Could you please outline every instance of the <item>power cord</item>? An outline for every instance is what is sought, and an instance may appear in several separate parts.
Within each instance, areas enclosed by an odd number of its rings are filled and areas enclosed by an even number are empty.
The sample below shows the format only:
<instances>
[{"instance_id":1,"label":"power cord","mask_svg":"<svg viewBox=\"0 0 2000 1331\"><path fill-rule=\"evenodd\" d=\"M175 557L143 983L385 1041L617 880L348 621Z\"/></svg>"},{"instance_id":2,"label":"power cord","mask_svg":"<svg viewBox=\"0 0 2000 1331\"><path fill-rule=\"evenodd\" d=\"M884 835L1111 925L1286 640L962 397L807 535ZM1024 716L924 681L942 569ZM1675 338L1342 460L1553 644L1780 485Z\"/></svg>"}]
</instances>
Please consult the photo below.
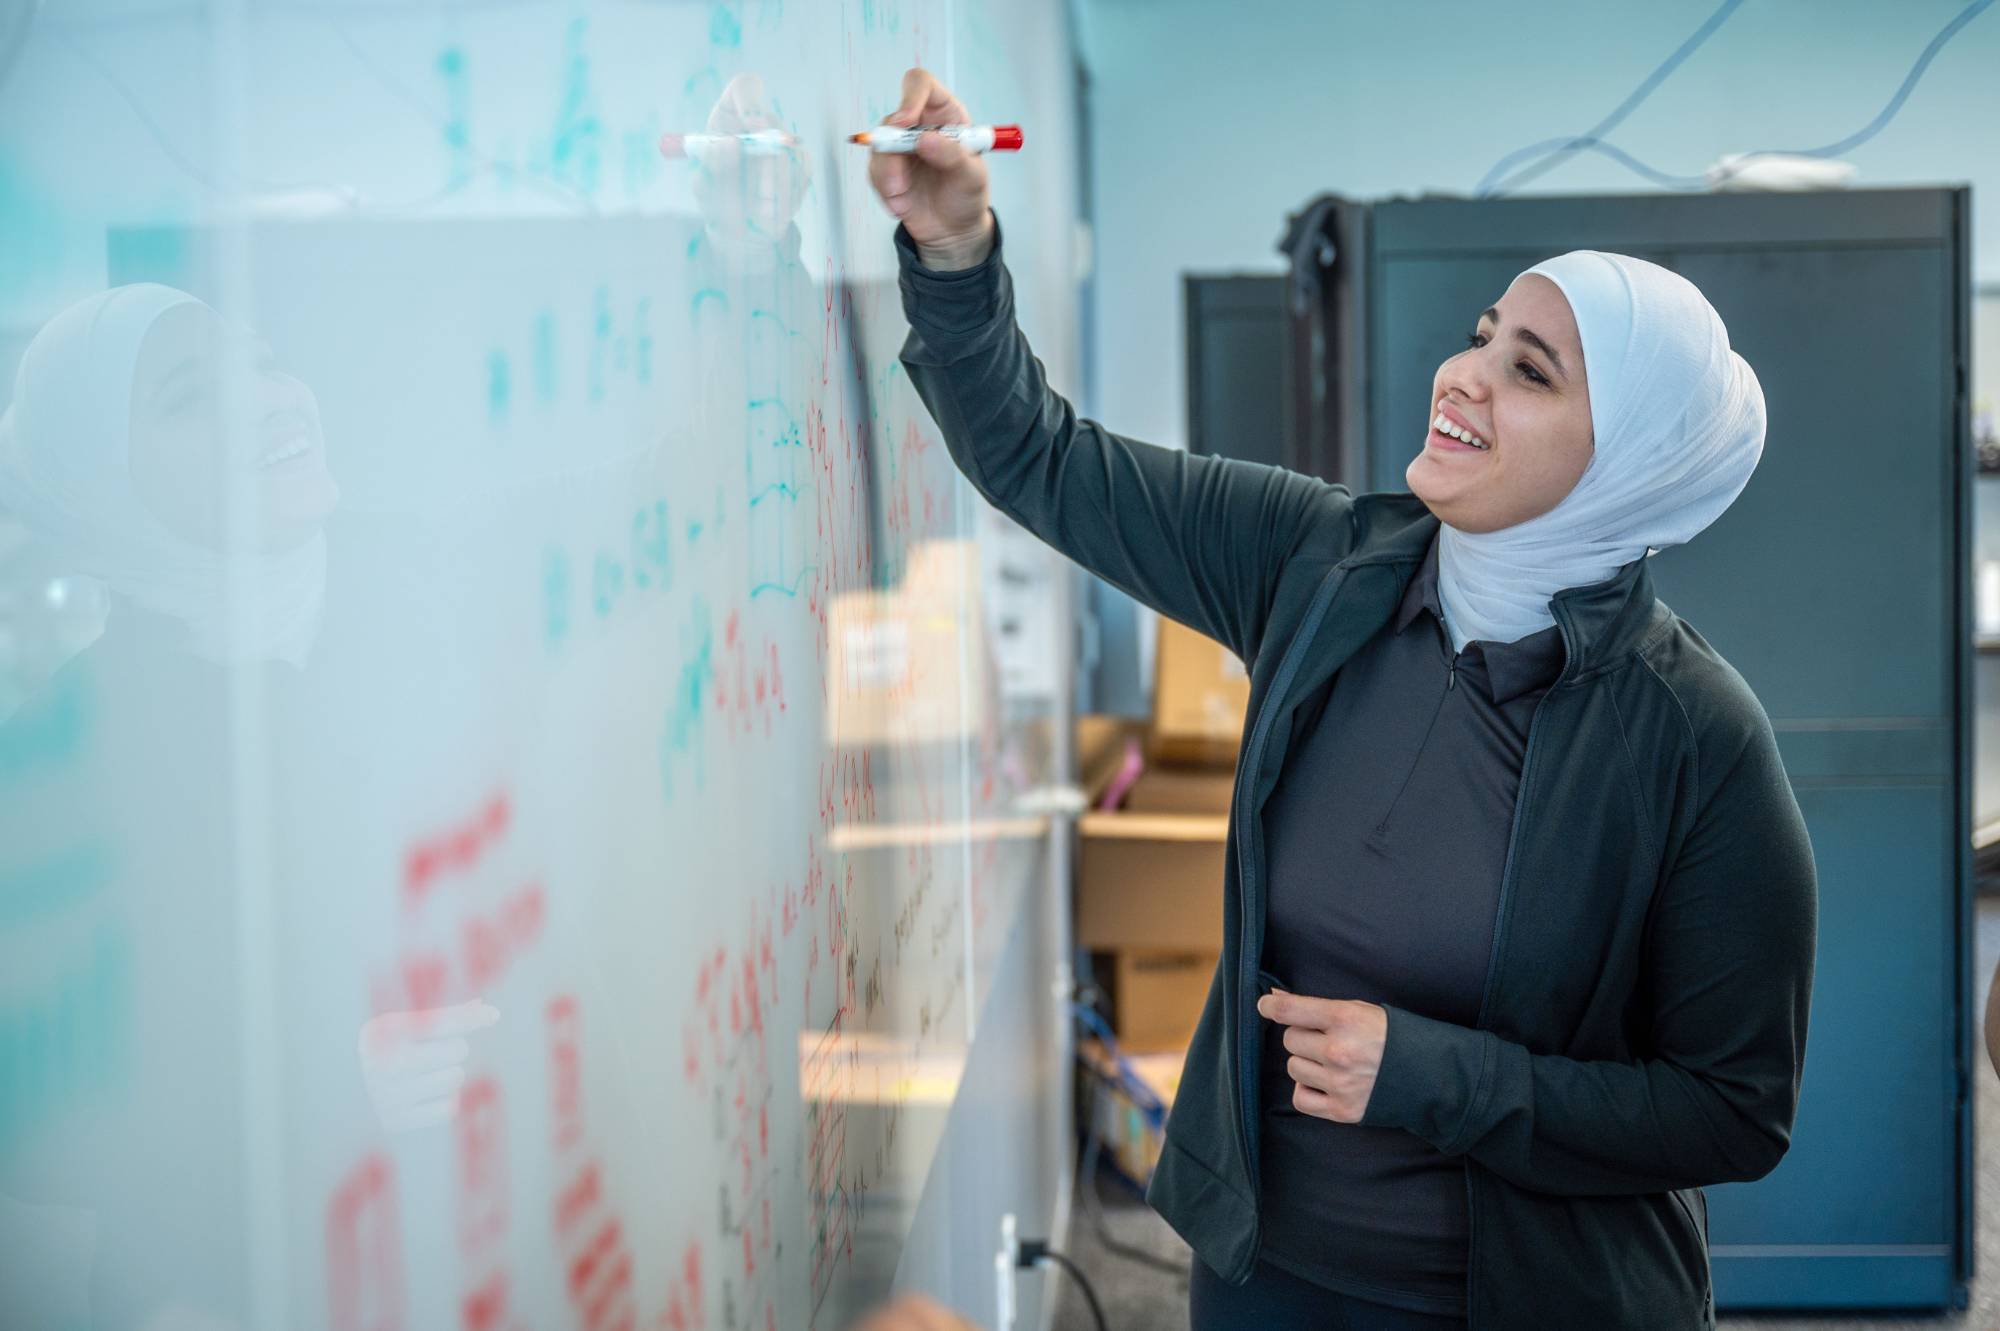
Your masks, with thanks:
<instances>
[{"instance_id":1,"label":"power cord","mask_svg":"<svg viewBox=\"0 0 2000 1331\"><path fill-rule=\"evenodd\" d=\"M1736 8L1727 2L1594 131L1580 136L1552 138L1516 150L1496 164L1474 190L1476 197L1499 197L1578 150L1598 151L1661 186L1687 192L1710 190L1753 165L1758 157L1784 156L1834 158L1873 138L1893 119L1937 53L1971 20L1990 7L1994 0L1971 0L1938 32L1920 54L1889 101L1866 126L1836 142L1815 148L1754 151L1700 176L1678 176L1655 169L1601 138L1602 128L1623 118ZM1526 166L1504 181L1495 178L1517 160L1537 153L1555 154L1551 160Z\"/></svg>"},{"instance_id":2,"label":"power cord","mask_svg":"<svg viewBox=\"0 0 2000 1331\"><path fill-rule=\"evenodd\" d=\"M1583 135L1562 139L1545 140L1514 151L1497 162L1475 188L1473 194L1482 197L1508 192L1553 168L1583 148L1600 142L1602 137L1623 120L1726 21L1743 0L1727 0L1671 55L1666 58L1618 107ZM1501 179L1517 161L1542 151L1549 155L1505 179Z\"/></svg>"},{"instance_id":3,"label":"power cord","mask_svg":"<svg viewBox=\"0 0 2000 1331\"><path fill-rule=\"evenodd\" d=\"M1092 1076L1091 1102L1086 1108L1085 1150L1078 1167L1078 1182L1100 1246L1116 1256L1183 1279L1189 1275L1191 1265L1162 1257L1116 1238L1112 1232L1098 1184L1098 1164L1101 1151L1098 1106L1107 1089L1102 1076ZM1113 1032L1092 1004L1103 992L1101 987L1087 981L1077 989L1079 997L1072 1007L1077 1020L1103 1043L1129 1096L1151 1117L1164 1118L1165 1109L1142 1082L1123 1055Z\"/></svg>"},{"instance_id":4,"label":"power cord","mask_svg":"<svg viewBox=\"0 0 2000 1331\"><path fill-rule=\"evenodd\" d=\"M1095 1291L1085 1274L1069 1257L1040 1240L1021 1240L1017 1265L1021 1269L1030 1269L1046 1261L1060 1267L1075 1283L1086 1302L1098 1331L1108 1331L1108 1324Z\"/></svg>"}]
</instances>

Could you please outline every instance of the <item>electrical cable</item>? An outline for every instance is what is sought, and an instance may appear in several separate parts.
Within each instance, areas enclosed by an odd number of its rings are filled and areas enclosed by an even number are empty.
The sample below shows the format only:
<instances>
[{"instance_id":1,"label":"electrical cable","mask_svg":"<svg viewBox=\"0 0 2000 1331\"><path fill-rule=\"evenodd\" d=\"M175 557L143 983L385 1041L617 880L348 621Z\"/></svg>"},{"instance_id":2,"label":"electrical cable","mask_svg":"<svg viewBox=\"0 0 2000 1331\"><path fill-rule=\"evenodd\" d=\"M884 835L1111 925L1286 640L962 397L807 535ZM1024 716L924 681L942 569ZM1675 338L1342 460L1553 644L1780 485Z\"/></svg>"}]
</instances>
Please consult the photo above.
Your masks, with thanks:
<instances>
[{"instance_id":1,"label":"electrical cable","mask_svg":"<svg viewBox=\"0 0 2000 1331\"><path fill-rule=\"evenodd\" d=\"M1021 1268L1029 1268L1044 1262L1056 1264L1068 1274L1084 1297L1098 1331L1108 1331L1108 1324L1094 1288L1079 1266L1066 1255L1038 1240L1026 1240L1021 1243L1018 1264Z\"/></svg>"},{"instance_id":2,"label":"electrical cable","mask_svg":"<svg viewBox=\"0 0 2000 1331\"><path fill-rule=\"evenodd\" d=\"M1592 150L1610 157L1643 176L1669 188L1686 191L1708 190L1748 168L1757 157L1780 155L1808 157L1834 157L1866 142L1888 126L1937 54L1970 21L1992 5L1995 0L1973 0L1931 39L1888 102L1865 127L1834 143L1809 149L1763 149L1747 153L1720 173L1697 176L1678 176L1657 170L1593 135L1545 140L1516 151L1506 160L1540 151L1560 149ZM1497 197L1515 183L1505 180L1480 197Z\"/></svg>"},{"instance_id":3,"label":"electrical cable","mask_svg":"<svg viewBox=\"0 0 2000 1331\"><path fill-rule=\"evenodd\" d=\"M1743 0L1725 0L1702 25L1674 52L1658 65L1622 103L1584 135L1564 140L1547 140L1518 149L1502 158L1483 177L1473 193L1483 197L1496 189L1512 189L1558 165L1588 143L1597 142L1642 103L1663 81L1719 28L1741 4ZM1498 187L1494 183L1515 161L1549 149L1551 144L1556 145L1548 156L1526 168Z\"/></svg>"}]
</instances>

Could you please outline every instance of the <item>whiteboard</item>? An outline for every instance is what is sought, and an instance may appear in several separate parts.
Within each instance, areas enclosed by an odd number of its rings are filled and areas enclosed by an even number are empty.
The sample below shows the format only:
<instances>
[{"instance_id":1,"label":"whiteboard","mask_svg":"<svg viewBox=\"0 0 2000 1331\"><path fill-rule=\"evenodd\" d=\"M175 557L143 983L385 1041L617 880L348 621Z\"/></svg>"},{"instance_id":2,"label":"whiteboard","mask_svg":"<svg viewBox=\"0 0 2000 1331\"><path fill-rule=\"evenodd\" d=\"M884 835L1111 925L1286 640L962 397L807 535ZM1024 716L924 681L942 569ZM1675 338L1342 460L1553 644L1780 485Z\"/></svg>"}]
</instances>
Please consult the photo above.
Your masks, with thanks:
<instances>
[{"instance_id":1,"label":"whiteboard","mask_svg":"<svg viewBox=\"0 0 2000 1331\"><path fill-rule=\"evenodd\" d=\"M892 110L905 67L934 67L978 110L1028 125L1030 150L993 168L1025 325L1058 383L1074 378L1076 164L1066 131L1075 71L1060 0L719 0L15 4L0 3L0 753L0 1327L840 1329L895 1287L923 1288L994 1324L1001 1218L1043 1235L1062 1222L1069 1146L1061 822L1047 796L1067 769L1067 580L1053 554L988 509L958 474L896 360L904 327L886 218L845 135ZM662 136L767 129L791 136L771 149L661 147Z\"/></svg>"}]
</instances>

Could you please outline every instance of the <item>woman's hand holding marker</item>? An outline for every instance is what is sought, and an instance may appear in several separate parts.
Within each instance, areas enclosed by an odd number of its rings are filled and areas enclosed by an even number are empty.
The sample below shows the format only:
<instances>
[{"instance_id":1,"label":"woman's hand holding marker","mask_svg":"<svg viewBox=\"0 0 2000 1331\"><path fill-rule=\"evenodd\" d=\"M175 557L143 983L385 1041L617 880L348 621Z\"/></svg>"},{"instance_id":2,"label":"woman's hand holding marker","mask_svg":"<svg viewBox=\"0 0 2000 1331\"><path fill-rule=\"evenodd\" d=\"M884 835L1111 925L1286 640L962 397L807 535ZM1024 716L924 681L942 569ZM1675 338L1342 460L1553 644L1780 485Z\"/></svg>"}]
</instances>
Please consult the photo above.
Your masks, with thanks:
<instances>
[{"instance_id":1,"label":"woman's hand holding marker","mask_svg":"<svg viewBox=\"0 0 2000 1331\"><path fill-rule=\"evenodd\" d=\"M869 179L888 208L908 230L925 267L945 271L977 266L991 252L994 223L990 210L988 169L983 157L933 131L922 133L914 153L870 153ZM903 128L926 124L968 124L971 119L962 103L925 69L913 68L904 75L901 104L883 123Z\"/></svg>"},{"instance_id":2,"label":"woman's hand holding marker","mask_svg":"<svg viewBox=\"0 0 2000 1331\"><path fill-rule=\"evenodd\" d=\"M1288 1071L1296 1084L1292 1103L1300 1112L1342 1123L1359 1123L1372 1095L1386 1043L1387 1011L1380 1005L1363 1001L1309 997L1274 989L1257 999L1261 1016L1285 1026L1283 1042L1290 1055Z\"/></svg>"}]
</instances>

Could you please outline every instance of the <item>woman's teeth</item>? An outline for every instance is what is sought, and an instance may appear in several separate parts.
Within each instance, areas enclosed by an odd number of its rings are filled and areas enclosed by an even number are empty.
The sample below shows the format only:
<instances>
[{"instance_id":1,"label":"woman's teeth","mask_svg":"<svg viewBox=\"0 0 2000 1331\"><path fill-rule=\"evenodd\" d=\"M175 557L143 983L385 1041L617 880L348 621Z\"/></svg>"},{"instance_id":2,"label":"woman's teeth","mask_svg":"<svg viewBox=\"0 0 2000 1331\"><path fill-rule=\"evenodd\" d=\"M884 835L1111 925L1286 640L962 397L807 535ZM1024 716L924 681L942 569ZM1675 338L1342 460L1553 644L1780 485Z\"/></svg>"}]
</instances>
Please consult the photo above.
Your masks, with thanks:
<instances>
[{"instance_id":1,"label":"woman's teeth","mask_svg":"<svg viewBox=\"0 0 2000 1331\"><path fill-rule=\"evenodd\" d=\"M272 466L308 452L312 446L310 438L304 435L295 435L276 441L267 448L259 461L259 467Z\"/></svg>"},{"instance_id":2,"label":"woman's teeth","mask_svg":"<svg viewBox=\"0 0 2000 1331\"><path fill-rule=\"evenodd\" d=\"M1432 423L1433 428L1450 437L1456 438L1480 450L1488 450L1491 446L1477 436L1455 425L1440 412L1435 417Z\"/></svg>"}]
</instances>

